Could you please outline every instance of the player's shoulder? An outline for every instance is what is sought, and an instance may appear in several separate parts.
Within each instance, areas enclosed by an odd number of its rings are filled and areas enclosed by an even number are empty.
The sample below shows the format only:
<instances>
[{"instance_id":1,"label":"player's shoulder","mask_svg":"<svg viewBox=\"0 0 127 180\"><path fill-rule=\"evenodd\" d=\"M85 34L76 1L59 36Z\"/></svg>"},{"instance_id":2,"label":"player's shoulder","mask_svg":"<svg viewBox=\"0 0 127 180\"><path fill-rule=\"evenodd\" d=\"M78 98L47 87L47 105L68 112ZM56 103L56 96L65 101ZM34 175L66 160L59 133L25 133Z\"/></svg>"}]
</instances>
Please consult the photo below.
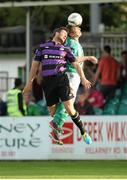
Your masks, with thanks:
<instances>
[{"instance_id":1,"label":"player's shoulder","mask_svg":"<svg viewBox=\"0 0 127 180\"><path fill-rule=\"evenodd\" d=\"M45 47L47 42L41 42L34 50L35 55L36 54L40 54L43 48L44 47Z\"/></svg>"},{"instance_id":2,"label":"player's shoulder","mask_svg":"<svg viewBox=\"0 0 127 180\"><path fill-rule=\"evenodd\" d=\"M68 45L64 45L64 50L67 52L71 52L72 50L71 49Z\"/></svg>"},{"instance_id":3,"label":"player's shoulder","mask_svg":"<svg viewBox=\"0 0 127 180\"><path fill-rule=\"evenodd\" d=\"M52 46L53 45L53 41L47 41L45 42L41 42L39 46L39 48L43 48L47 46L48 48L48 46Z\"/></svg>"},{"instance_id":4,"label":"player's shoulder","mask_svg":"<svg viewBox=\"0 0 127 180\"><path fill-rule=\"evenodd\" d=\"M65 45L71 47L77 46L77 44L76 40L69 37L68 36L65 42Z\"/></svg>"},{"instance_id":5,"label":"player's shoulder","mask_svg":"<svg viewBox=\"0 0 127 180\"><path fill-rule=\"evenodd\" d=\"M77 41L74 39L68 36L66 40L65 44L77 44Z\"/></svg>"}]
</instances>

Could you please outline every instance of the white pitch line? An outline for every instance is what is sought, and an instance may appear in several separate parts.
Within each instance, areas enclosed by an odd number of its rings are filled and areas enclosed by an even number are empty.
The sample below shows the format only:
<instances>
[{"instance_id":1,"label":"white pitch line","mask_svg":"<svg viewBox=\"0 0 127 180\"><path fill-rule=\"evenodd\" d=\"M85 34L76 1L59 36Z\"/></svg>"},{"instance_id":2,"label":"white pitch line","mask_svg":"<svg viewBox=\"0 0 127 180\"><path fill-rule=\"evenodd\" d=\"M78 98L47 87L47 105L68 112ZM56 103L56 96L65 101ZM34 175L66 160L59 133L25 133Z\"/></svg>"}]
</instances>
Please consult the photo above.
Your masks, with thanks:
<instances>
[{"instance_id":1,"label":"white pitch line","mask_svg":"<svg viewBox=\"0 0 127 180\"><path fill-rule=\"evenodd\" d=\"M118 179L119 178L116 179L112 178L114 179L110 178L106 178L108 179L102 178L96 178L98 179L90 178L63 178L65 179L61 178L49 178L51 179L47 178L42 178L42 176L38 176L38 178L34 178L32 175L32 177L28 176L14 176L16 177L12 176L9 176L9 179L6 178L3 178L6 176L0 176L1 179L2 177L2 180L10 180L11 179L12 180L18 180L16 179L25 180L29 180L27 179L31 180L29 179L34 180L32 179L37 180L41 180L39 179L46 180L66 180L64 179L69 180L73 180L71 179L78 180L83 180L81 179L88 180L127 180L126 178Z\"/></svg>"}]
</instances>

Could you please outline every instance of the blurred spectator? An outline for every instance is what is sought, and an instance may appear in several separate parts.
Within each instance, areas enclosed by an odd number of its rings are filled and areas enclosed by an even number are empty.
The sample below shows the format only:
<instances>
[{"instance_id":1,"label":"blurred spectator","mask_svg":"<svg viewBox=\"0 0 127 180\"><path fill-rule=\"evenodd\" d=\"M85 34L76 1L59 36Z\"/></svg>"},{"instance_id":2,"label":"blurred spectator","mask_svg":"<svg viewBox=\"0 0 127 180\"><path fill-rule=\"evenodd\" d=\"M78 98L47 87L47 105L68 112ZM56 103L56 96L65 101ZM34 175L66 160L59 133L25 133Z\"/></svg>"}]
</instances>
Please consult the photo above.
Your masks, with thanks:
<instances>
[{"instance_id":1,"label":"blurred spectator","mask_svg":"<svg viewBox=\"0 0 127 180\"><path fill-rule=\"evenodd\" d=\"M121 83L121 84L127 82L127 51L122 51L121 54L121 71L120 78L122 82Z\"/></svg>"},{"instance_id":2,"label":"blurred spectator","mask_svg":"<svg viewBox=\"0 0 127 180\"><path fill-rule=\"evenodd\" d=\"M6 102L4 102L1 98L0 96L0 116L6 116L7 114L7 107Z\"/></svg>"},{"instance_id":3,"label":"blurred spectator","mask_svg":"<svg viewBox=\"0 0 127 180\"><path fill-rule=\"evenodd\" d=\"M90 103L86 100L87 101L82 102L78 101L75 105L76 109L79 113L81 115L94 115L95 114L93 108Z\"/></svg>"},{"instance_id":4,"label":"blurred spectator","mask_svg":"<svg viewBox=\"0 0 127 180\"><path fill-rule=\"evenodd\" d=\"M28 115L32 116L47 115L49 114L45 99L43 94L42 85L42 81L39 79L38 78L39 76L35 78L32 83L32 94L29 101L27 111L28 111Z\"/></svg>"},{"instance_id":5,"label":"blurred spectator","mask_svg":"<svg viewBox=\"0 0 127 180\"><path fill-rule=\"evenodd\" d=\"M94 109L94 107L101 108L103 107L104 103L104 98L102 93L94 88L90 89L86 91L82 86L81 84L80 87L78 91L78 96L76 100L76 107L80 114L81 115L91 115L95 114ZM97 67L97 65L92 63L88 61L87 60L84 64L84 68L85 74L88 80L92 82L93 85L94 82L94 75L96 71Z\"/></svg>"},{"instance_id":6,"label":"blurred spectator","mask_svg":"<svg viewBox=\"0 0 127 180\"><path fill-rule=\"evenodd\" d=\"M77 97L75 104L75 106L78 111L80 115L91 115L95 114L92 106L89 102L88 99L89 94L89 90L85 91L83 87L80 87L80 93Z\"/></svg>"},{"instance_id":7,"label":"blurred spectator","mask_svg":"<svg viewBox=\"0 0 127 180\"><path fill-rule=\"evenodd\" d=\"M93 64L93 63L89 61L85 61L87 62L84 62L84 70L86 78L92 83L94 82L94 78L97 67L97 64Z\"/></svg>"},{"instance_id":8,"label":"blurred spectator","mask_svg":"<svg viewBox=\"0 0 127 180\"><path fill-rule=\"evenodd\" d=\"M22 94L23 86L22 80L20 78L16 78L14 84L14 88L8 91L7 94L7 112L9 116L14 116L18 117L23 116L26 114L26 108L25 103L24 103Z\"/></svg>"},{"instance_id":9,"label":"blurred spectator","mask_svg":"<svg viewBox=\"0 0 127 180\"><path fill-rule=\"evenodd\" d=\"M101 76L100 79L100 90L103 94L105 99L106 98L111 98L113 97L117 86L118 80L120 76L120 65L117 61L117 60L112 57L111 53L111 49L109 45L105 45L107 46L104 46L104 51L103 49L102 57L100 59L99 63L95 76L95 83L99 78L99 76Z\"/></svg>"},{"instance_id":10,"label":"blurred spectator","mask_svg":"<svg viewBox=\"0 0 127 180\"><path fill-rule=\"evenodd\" d=\"M42 76L40 75L42 70L42 68L40 65L39 70L37 74L37 77L33 80L32 89L33 95L35 99L37 105L40 110L41 108L41 115L49 115L49 113L45 98L43 90L43 85Z\"/></svg>"},{"instance_id":11,"label":"blurred spectator","mask_svg":"<svg viewBox=\"0 0 127 180\"><path fill-rule=\"evenodd\" d=\"M42 87L42 81L39 79L38 81L39 76L35 78L34 79L32 83L32 93L34 97L36 102L40 101L41 100L42 100L44 95L43 94L43 87L42 89L43 85Z\"/></svg>"},{"instance_id":12,"label":"blurred spectator","mask_svg":"<svg viewBox=\"0 0 127 180\"><path fill-rule=\"evenodd\" d=\"M92 107L99 108L103 108L105 102L103 94L98 90L94 89L93 89L89 92L88 101L92 106Z\"/></svg>"},{"instance_id":13,"label":"blurred spectator","mask_svg":"<svg viewBox=\"0 0 127 180\"><path fill-rule=\"evenodd\" d=\"M76 106L78 109L80 114L83 115L90 115L95 114L94 111L97 107L98 108L102 109L104 106L105 102L103 94L98 90L94 88L91 89L86 91L82 91L81 89L79 96L77 97Z\"/></svg>"},{"instance_id":14,"label":"blurred spectator","mask_svg":"<svg viewBox=\"0 0 127 180\"><path fill-rule=\"evenodd\" d=\"M42 108L37 106L39 105L36 104L36 100L35 99L31 94L30 99L27 109L27 115L30 116L37 116L42 115Z\"/></svg>"}]
</instances>

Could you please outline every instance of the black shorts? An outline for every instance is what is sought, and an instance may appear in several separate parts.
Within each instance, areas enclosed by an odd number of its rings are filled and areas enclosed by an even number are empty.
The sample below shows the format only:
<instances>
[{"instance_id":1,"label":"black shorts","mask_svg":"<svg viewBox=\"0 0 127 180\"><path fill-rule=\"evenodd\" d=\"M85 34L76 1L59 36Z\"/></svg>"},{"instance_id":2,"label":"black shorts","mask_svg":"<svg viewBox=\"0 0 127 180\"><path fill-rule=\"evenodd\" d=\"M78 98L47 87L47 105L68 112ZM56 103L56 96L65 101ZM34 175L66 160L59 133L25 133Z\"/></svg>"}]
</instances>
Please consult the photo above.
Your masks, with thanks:
<instances>
[{"instance_id":1,"label":"black shorts","mask_svg":"<svg viewBox=\"0 0 127 180\"><path fill-rule=\"evenodd\" d=\"M61 102L66 101L72 99L74 97L72 93L71 92L70 86L69 85L69 81L67 75L63 73L59 73L58 75L45 77L43 79L43 88L47 104L47 106L51 106L58 103L58 102L63 101Z\"/></svg>"}]
</instances>

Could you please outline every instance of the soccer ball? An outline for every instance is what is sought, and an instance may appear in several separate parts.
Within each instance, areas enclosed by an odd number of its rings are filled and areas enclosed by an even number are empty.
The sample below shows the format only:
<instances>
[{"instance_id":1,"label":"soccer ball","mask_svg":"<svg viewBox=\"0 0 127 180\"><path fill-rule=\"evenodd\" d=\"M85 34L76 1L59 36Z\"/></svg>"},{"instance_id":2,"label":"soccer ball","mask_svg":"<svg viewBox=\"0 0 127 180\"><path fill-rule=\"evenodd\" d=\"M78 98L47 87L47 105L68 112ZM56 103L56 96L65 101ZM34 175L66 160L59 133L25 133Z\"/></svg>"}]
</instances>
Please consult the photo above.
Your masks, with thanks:
<instances>
[{"instance_id":1,"label":"soccer ball","mask_svg":"<svg viewBox=\"0 0 127 180\"><path fill-rule=\"evenodd\" d=\"M73 13L69 15L68 18L68 25L73 26L80 26L82 23L82 16L78 13Z\"/></svg>"}]
</instances>

